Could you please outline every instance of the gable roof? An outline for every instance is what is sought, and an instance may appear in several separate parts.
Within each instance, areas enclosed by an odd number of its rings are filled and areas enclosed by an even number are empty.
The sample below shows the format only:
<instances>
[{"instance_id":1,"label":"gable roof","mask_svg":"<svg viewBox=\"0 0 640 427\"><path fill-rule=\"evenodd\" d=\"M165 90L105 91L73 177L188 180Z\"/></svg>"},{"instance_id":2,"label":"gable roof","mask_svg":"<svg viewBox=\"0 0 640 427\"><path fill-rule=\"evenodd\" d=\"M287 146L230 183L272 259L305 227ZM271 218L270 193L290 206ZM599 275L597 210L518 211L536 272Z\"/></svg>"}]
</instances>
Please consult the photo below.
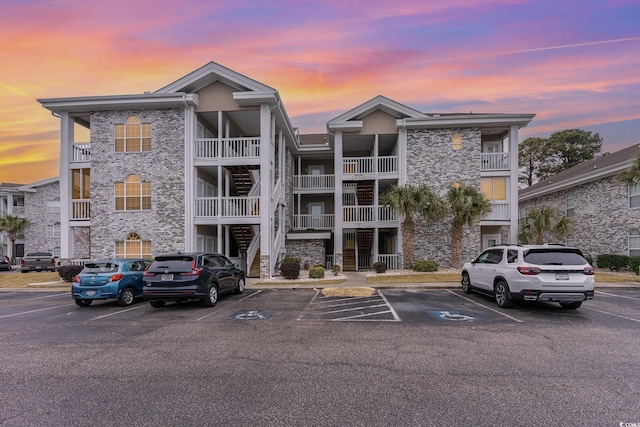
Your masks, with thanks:
<instances>
[{"instance_id":1,"label":"gable roof","mask_svg":"<svg viewBox=\"0 0 640 427\"><path fill-rule=\"evenodd\" d=\"M634 160L640 153L640 144L635 144L631 146L613 153L609 153L593 159L584 162L530 186L526 188L519 190L519 200L525 200L573 187L579 185L599 179L616 175L625 170L632 164Z\"/></svg>"},{"instance_id":2,"label":"gable roof","mask_svg":"<svg viewBox=\"0 0 640 427\"><path fill-rule=\"evenodd\" d=\"M427 118L425 114L407 106L380 95L378 95L370 100L328 121L326 126L331 130L348 130L352 131L361 129L363 125L362 118L378 110L384 111L397 119L414 118Z\"/></svg>"}]
</instances>

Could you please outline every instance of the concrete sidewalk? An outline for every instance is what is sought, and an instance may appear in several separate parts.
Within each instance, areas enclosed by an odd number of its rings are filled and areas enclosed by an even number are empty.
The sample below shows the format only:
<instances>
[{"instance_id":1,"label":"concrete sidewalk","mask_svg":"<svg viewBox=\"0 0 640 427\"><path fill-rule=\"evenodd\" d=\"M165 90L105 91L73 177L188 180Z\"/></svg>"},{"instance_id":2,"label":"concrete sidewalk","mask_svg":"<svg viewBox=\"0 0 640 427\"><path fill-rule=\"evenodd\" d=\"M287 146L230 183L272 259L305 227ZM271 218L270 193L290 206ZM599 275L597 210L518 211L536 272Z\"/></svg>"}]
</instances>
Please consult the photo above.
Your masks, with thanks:
<instances>
[{"instance_id":1,"label":"concrete sidewalk","mask_svg":"<svg viewBox=\"0 0 640 427\"><path fill-rule=\"evenodd\" d=\"M311 279L289 280L283 279L273 282L257 278L247 278L247 289L306 289L335 287L339 288L360 287L365 287L387 289L461 289L461 282L448 282L426 283L420 282L404 283L368 283L366 275L356 272L343 272L341 275L344 281L338 284L332 283L328 283L333 277L327 276L323 279ZM640 282L628 281L630 282L596 282L595 289L640 289Z\"/></svg>"}]
</instances>

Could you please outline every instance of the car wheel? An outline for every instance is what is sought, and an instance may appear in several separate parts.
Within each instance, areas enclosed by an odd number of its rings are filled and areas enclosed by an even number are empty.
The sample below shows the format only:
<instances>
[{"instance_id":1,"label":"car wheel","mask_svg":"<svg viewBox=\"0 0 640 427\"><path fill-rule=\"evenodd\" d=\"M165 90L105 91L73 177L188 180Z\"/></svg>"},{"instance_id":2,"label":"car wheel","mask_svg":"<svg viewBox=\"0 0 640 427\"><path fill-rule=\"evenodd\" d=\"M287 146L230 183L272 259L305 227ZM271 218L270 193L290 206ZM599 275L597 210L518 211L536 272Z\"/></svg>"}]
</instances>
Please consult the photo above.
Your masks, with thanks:
<instances>
[{"instance_id":1,"label":"car wheel","mask_svg":"<svg viewBox=\"0 0 640 427\"><path fill-rule=\"evenodd\" d=\"M202 304L206 307L213 307L216 303L218 299L218 290L216 285L212 283L209 287L207 291L207 297L206 297L202 300Z\"/></svg>"},{"instance_id":2,"label":"car wheel","mask_svg":"<svg viewBox=\"0 0 640 427\"><path fill-rule=\"evenodd\" d=\"M494 287L494 292L495 300L498 306L502 308L509 308L513 305L509 296L509 289L507 283L503 280L499 280Z\"/></svg>"},{"instance_id":3,"label":"car wheel","mask_svg":"<svg viewBox=\"0 0 640 427\"><path fill-rule=\"evenodd\" d=\"M75 303L80 307L87 307L91 305L93 301L94 300L86 299L75 299Z\"/></svg>"},{"instance_id":4,"label":"car wheel","mask_svg":"<svg viewBox=\"0 0 640 427\"><path fill-rule=\"evenodd\" d=\"M464 272L462 275L461 283L463 292L466 293L472 293L471 285L470 280L468 273Z\"/></svg>"},{"instance_id":5,"label":"car wheel","mask_svg":"<svg viewBox=\"0 0 640 427\"><path fill-rule=\"evenodd\" d=\"M130 288L125 288L121 293L118 299L118 304L121 306L129 306L133 304L135 300L135 296L134 291Z\"/></svg>"},{"instance_id":6,"label":"car wheel","mask_svg":"<svg viewBox=\"0 0 640 427\"><path fill-rule=\"evenodd\" d=\"M238 280L238 283L234 293L237 295L239 295L243 293L245 289L245 279L244 277L240 277Z\"/></svg>"},{"instance_id":7,"label":"car wheel","mask_svg":"<svg viewBox=\"0 0 640 427\"><path fill-rule=\"evenodd\" d=\"M160 308L165 306L165 301L161 300L153 300L155 301L150 301L150 305L155 308Z\"/></svg>"},{"instance_id":8,"label":"car wheel","mask_svg":"<svg viewBox=\"0 0 640 427\"><path fill-rule=\"evenodd\" d=\"M577 309L582 306L582 301L578 301L576 302L564 303L560 303L561 307L564 309Z\"/></svg>"}]
</instances>

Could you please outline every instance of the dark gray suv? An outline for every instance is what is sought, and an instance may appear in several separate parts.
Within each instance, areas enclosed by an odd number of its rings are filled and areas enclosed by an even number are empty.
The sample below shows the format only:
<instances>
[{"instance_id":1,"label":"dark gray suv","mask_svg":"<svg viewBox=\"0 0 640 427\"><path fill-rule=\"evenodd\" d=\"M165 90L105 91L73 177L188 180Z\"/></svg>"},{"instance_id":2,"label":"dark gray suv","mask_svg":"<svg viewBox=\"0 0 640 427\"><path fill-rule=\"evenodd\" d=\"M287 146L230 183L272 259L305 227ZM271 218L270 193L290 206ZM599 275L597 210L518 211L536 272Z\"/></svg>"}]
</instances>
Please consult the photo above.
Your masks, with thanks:
<instances>
[{"instance_id":1,"label":"dark gray suv","mask_svg":"<svg viewBox=\"0 0 640 427\"><path fill-rule=\"evenodd\" d=\"M215 305L220 294L231 292L238 294L243 294L245 287L245 272L239 268L224 255L217 253L176 253L157 256L144 273L143 299L148 300L153 307L163 307L166 301L177 301L200 300L204 306L211 307Z\"/></svg>"}]
</instances>

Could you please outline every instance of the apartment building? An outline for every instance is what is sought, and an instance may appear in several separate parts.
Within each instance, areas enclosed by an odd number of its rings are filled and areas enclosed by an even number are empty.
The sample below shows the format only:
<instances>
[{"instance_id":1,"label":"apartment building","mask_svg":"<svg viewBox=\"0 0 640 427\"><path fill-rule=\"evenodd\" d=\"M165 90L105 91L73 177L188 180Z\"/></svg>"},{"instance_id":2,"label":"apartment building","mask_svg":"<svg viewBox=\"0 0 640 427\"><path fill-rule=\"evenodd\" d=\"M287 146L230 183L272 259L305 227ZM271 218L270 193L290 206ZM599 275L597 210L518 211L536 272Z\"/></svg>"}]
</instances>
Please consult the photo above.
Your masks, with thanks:
<instances>
[{"instance_id":1,"label":"apartment building","mask_svg":"<svg viewBox=\"0 0 640 427\"><path fill-rule=\"evenodd\" d=\"M492 213L464 236L463 257L470 257L484 246L517 240L517 131L532 120L533 114L426 114L379 95L327 122L327 133L302 136L291 123L277 90L218 64L211 62L151 94L40 99L41 104L60 118L60 211L61 259L83 258L87 243L92 257L151 256L165 252L202 250L223 252L235 260L252 276L272 277L284 255L296 256L312 264L339 265L345 270L364 270L380 259L392 269L402 265L400 219L390 207L379 204L379 198L392 184L425 183L442 195L453 183L471 183L482 189L493 205ZM419 223L415 257L434 259L447 266L450 243L448 225ZM89 129L89 141L78 140L78 127Z\"/></svg>"},{"instance_id":2,"label":"apartment building","mask_svg":"<svg viewBox=\"0 0 640 427\"><path fill-rule=\"evenodd\" d=\"M629 187L617 177L632 165L636 157L640 155L640 144L635 144L630 147L589 160L519 191L520 217L524 218L532 207L551 206L560 214L571 218L573 223L572 231L564 243L578 247L595 259L598 254L610 254L640 256L640 185Z\"/></svg>"}]
</instances>

